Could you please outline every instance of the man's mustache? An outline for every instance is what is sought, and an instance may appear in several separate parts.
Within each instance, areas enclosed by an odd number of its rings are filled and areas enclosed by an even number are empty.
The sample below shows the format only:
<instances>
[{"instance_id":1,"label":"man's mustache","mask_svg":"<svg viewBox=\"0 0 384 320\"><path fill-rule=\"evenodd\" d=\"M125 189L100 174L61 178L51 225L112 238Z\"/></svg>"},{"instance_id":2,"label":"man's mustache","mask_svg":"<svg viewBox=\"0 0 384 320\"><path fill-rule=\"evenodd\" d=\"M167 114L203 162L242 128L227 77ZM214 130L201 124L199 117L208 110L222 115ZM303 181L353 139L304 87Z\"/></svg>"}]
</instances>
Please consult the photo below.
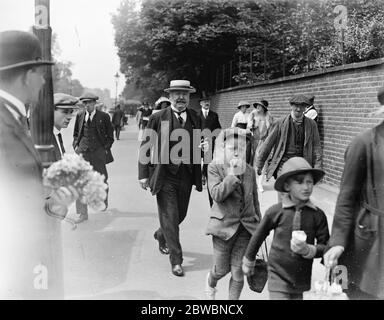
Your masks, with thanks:
<instances>
[{"instance_id":1,"label":"man's mustache","mask_svg":"<svg viewBox=\"0 0 384 320\"><path fill-rule=\"evenodd\" d=\"M183 102L181 103L186 103L186 100L182 99L178 99L177 101L176 99L176 103Z\"/></svg>"}]
</instances>

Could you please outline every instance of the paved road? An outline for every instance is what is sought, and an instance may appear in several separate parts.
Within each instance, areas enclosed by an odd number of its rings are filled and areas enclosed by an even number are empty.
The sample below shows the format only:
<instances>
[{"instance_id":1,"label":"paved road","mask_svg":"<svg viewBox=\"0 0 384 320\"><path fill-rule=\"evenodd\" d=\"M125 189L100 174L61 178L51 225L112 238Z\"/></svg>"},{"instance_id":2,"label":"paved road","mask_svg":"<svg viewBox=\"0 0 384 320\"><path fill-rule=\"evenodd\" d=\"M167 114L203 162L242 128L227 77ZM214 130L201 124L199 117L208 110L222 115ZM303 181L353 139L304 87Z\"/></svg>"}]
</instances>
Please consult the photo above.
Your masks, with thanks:
<instances>
[{"instance_id":1,"label":"paved road","mask_svg":"<svg viewBox=\"0 0 384 320\"><path fill-rule=\"evenodd\" d=\"M206 275L212 263L212 249L211 238L204 234L209 214L207 191L199 192L193 191L187 217L181 226L181 242L183 247L186 276L182 278L175 277L171 273L168 257L160 254L152 234L158 226L157 210L155 198L140 188L137 179L137 153L138 147L137 130L131 118L130 123L121 134L121 140L114 143L113 150L115 161L108 166L110 189L110 207L106 213L90 212L89 220L79 225L76 230L72 230L68 223L62 225L66 299L177 299L204 299L204 284ZM314 202L319 204L326 211L330 222L335 198L334 193L318 188L314 194ZM277 200L277 196L270 183L260 195L262 213ZM253 293L245 284L241 299L268 299L267 290L260 294ZM217 299L227 299L229 276L219 281ZM71 150L70 146L73 124L65 131L64 138L67 151ZM322 278L323 267L316 261L313 274L314 279ZM73 206L70 211L70 217L75 214Z\"/></svg>"}]
</instances>

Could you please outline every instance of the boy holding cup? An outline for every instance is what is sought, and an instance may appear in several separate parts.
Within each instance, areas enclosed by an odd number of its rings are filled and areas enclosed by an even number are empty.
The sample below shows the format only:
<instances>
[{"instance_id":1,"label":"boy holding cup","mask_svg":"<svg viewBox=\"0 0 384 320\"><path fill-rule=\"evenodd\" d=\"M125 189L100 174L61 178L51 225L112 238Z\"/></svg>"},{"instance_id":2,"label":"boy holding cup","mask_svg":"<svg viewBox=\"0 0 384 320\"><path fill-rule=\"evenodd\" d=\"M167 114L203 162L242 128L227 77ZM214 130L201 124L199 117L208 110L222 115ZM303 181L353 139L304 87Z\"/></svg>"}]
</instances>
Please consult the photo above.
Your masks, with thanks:
<instances>
[{"instance_id":1,"label":"boy holding cup","mask_svg":"<svg viewBox=\"0 0 384 320\"><path fill-rule=\"evenodd\" d=\"M271 300L302 300L304 291L310 290L313 258L321 258L329 238L327 219L323 211L315 206L310 200L314 184L321 180L324 175L324 171L317 169L313 169L305 159L300 157L293 157L284 164L280 175L277 179L274 186L275 190L287 193L282 202L270 207L266 212L261 222L249 243L243 261L243 271L247 276L252 275L256 254L271 230L274 230L274 237L272 242L268 260L268 288Z\"/></svg>"}]
</instances>

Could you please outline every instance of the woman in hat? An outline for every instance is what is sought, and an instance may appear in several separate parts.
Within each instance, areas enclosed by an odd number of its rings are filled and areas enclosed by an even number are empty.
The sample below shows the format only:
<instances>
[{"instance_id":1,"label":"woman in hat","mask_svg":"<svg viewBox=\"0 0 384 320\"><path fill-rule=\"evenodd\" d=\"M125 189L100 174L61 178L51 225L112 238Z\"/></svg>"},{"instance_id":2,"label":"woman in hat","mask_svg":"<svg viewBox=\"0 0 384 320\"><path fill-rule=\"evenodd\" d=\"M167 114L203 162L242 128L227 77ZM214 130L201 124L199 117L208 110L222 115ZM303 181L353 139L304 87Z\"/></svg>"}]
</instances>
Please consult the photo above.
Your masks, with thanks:
<instances>
[{"instance_id":1,"label":"woman in hat","mask_svg":"<svg viewBox=\"0 0 384 320\"><path fill-rule=\"evenodd\" d=\"M244 129L247 129L248 115L246 112L249 107L250 109L250 103L247 101L240 101L238 104L237 108L240 110L234 115L231 127L233 128L236 127Z\"/></svg>"},{"instance_id":2,"label":"woman in hat","mask_svg":"<svg viewBox=\"0 0 384 320\"><path fill-rule=\"evenodd\" d=\"M268 109L268 101L262 100L253 104L255 109L250 114L248 118L248 123L247 128L251 130L254 139L253 144L254 148L253 149L252 165L256 168L255 160L259 154L262 145L266 139L273 125L274 120L270 113ZM263 176L265 173L265 166L262 173L257 179L258 188L262 193L264 190L262 184Z\"/></svg>"},{"instance_id":3,"label":"woman in hat","mask_svg":"<svg viewBox=\"0 0 384 320\"><path fill-rule=\"evenodd\" d=\"M171 101L167 98L163 96L162 95L155 103L155 107L152 113L156 113L170 106L171 105Z\"/></svg>"},{"instance_id":4,"label":"woman in hat","mask_svg":"<svg viewBox=\"0 0 384 320\"><path fill-rule=\"evenodd\" d=\"M308 162L302 157L293 157L284 163L281 173L274 185L275 190L288 193L281 202L270 207L265 213L256 231L249 242L243 261L243 272L248 276L252 275L255 264L255 257L263 242L271 231L274 230L274 235L268 259L268 288L271 300L303 300L303 292L310 290L313 258L321 258L329 238L327 219L323 211L314 205L310 200L314 184L320 181L324 175L324 171L312 168Z\"/></svg>"}]
</instances>

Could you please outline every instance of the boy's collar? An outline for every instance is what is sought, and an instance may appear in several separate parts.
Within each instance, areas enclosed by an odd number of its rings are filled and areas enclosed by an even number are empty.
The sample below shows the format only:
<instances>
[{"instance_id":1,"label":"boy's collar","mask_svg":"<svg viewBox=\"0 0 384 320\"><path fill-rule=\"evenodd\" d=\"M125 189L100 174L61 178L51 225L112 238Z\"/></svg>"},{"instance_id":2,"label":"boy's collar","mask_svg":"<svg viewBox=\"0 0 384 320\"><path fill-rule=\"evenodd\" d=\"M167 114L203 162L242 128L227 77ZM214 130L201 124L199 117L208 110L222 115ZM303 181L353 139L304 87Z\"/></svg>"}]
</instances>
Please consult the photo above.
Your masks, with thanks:
<instances>
[{"instance_id":1,"label":"boy's collar","mask_svg":"<svg viewBox=\"0 0 384 320\"><path fill-rule=\"evenodd\" d=\"M282 199L282 206L283 208L287 208L296 207L296 205L291 199L289 196L290 195L284 195ZM308 200L305 204L302 205L302 207L306 206L315 210L317 210L317 207L310 201L312 200Z\"/></svg>"}]
</instances>

